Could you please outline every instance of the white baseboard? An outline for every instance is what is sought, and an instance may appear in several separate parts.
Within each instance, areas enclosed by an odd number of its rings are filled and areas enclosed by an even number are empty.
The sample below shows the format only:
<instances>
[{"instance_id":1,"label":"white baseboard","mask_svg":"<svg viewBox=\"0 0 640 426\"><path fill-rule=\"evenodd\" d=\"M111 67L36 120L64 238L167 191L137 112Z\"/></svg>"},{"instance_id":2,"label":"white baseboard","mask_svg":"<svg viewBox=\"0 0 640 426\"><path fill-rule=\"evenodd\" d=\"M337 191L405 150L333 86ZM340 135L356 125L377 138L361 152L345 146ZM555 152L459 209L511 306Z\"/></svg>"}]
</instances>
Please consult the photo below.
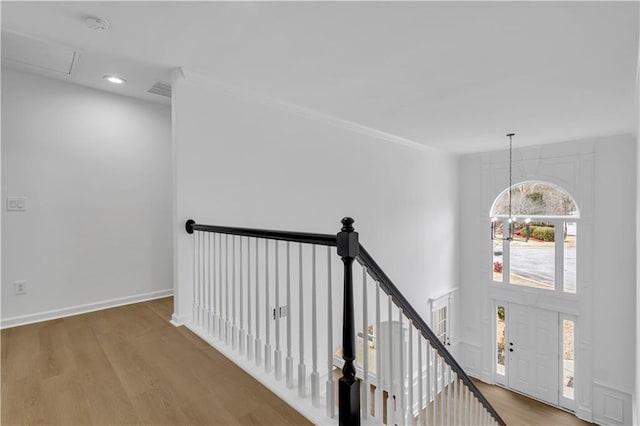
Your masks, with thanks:
<instances>
[{"instance_id":1,"label":"white baseboard","mask_svg":"<svg viewBox=\"0 0 640 426\"><path fill-rule=\"evenodd\" d=\"M287 388L285 379L279 381L274 380L273 372L266 374L263 366L257 367L254 362L247 361L246 356L239 356L236 350L231 349L231 345L227 345L222 341L212 337L207 331L190 323L184 325L195 334L275 394L303 416L316 425L336 425L338 418L337 409L335 418L330 418L326 416L326 408L322 402L325 398L325 394L323 391L324 385L320 385L320 405L316 407L312 405L310 396L309 379L307 384L306 397L300 398L297 393L297 387L291 388ZM363 426L373 424L368 421L362 421Z\"/></svg>"},{"instance_id":2,"label":"white baseboard","mask_svg":"<svg viewBox=\"0 0 640 426\"><path fill-rule=\"evenodd\" d=\"M589 423L592 423L593 419L593 416L591 408L585 407L578 407L575 413L576 417Z\"/></svg>"},{"instance_id":3,"label":"white baseboard","mask_svg":"<svg viewBox=\"0 0 640 426\"><path fill-rule=\"evenodd\" d=\"M192 316L191 314L187 315L179 316L174 313L171 318L170 323L175 326L178 327L192 322Z\"/></svg>"},{"instance_id":4,"label":"white baseboard","mask_svg":"<svg viewBox=\"0 0 640 426\"><path fill-rule=\"evenodd\" d=\"M1 319L0 329L4 329L24 325L45 321L101 310L150 300L173 296L174 289L166 289L157 291L96 302L69 307L60 309L45 311L37 313Z\"/></svg>"}]
</instances>

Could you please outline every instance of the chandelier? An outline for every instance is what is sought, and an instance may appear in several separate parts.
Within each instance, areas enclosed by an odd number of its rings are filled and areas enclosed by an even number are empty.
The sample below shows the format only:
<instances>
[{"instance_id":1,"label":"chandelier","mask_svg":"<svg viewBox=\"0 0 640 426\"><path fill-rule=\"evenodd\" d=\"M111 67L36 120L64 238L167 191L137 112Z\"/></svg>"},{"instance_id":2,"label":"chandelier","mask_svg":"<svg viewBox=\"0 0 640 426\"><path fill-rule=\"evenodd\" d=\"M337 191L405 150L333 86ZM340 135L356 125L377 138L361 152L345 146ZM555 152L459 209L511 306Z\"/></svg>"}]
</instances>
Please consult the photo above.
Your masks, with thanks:
<instances>
[{"instance_id":1,"label":"chandelier","mask_svg":"<svg viewBox=\"0 0 640 426\"><path fill-rule=\"evenodd\" d=\"M512 175L512 139L515 133L510 133L505 136L509 137L509 192L508 215L508 232L503 231L502 236L497 236L498 221L498 217L494 216L491 220L491 240L516 241L528 241L530 236L530 218L525 218L523 225L518 223L516 219L512 215L512 194L513 190ZM525 238L517 237L516 231L524 226L525 234Z\"/></svg>"}]
</instances>

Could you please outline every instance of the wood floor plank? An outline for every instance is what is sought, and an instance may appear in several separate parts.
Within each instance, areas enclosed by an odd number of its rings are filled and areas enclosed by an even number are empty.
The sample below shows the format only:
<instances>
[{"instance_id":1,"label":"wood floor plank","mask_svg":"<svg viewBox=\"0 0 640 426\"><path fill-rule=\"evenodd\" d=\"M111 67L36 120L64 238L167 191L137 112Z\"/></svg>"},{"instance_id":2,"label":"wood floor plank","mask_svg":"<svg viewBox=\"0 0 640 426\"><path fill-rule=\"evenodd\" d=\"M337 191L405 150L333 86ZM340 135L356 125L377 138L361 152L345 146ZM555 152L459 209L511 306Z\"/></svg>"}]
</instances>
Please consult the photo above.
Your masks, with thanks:
<instances>
[{"instance_id":1,"label":"wood floor plank","mask_svg":"<svg viewBox=\"0 0 640 426\"><path fill-rule=\"evenodd\" d=\"M188 417L181 411L179 406L171 397L161 390L157 389L151 389L136 396L131 400L141 424L156 425L181 425L190 423Z\"/></svg>"},{"instance_id":2,"label":"wood floor plank","mask_svg":"<svg viewBox=\"0 0 640 426\"><path fill-rule=\"evenodd\" d=\"M181 411L188 419L188 424L199 425L211 425L211 412L217 413L215 417L218 425L233 425L240 424L237 413L232 412L230 408L223 402L218 400L217 395L209 394L205 394L193 403L186 406L182 407Z\"/></svg>"},{"instance_id":3,"label":"wood floor plank","mask_svg":"<svg viewBox=\"0 0 640 426\"><path fill-rule=\"evenodd\" d=\"M39 338L40 369L43 379L50 378L71 371L75 369L75 361L64 325L64 319L49 321L39 328L38 332Z\"/></svg>"},{"instance_id":4,"label":"wood floor plank","mask_svg":"<svg viewBox=\"0 0 640 426\"><path fill-rule=\"evenodd\" d=\"M157 314L161 319L166 320L170 320L173 313L173 298L164 298L160 299L156 299L148 302L147 307Z\"/></svg>"},{"instance_id":5,"label":"wood floor plank","mask_svg":"<svg viewBox=\"0 0 640 426\"><path fill-rule=\"evenodd\" d=\"M487 384L474 379L475 384L503 419L507 425L539 426L572 426L591 425L592 423L584 422L571 413L556 408L498 386Z\"/></svg>"},{"instance_id":6,"label":"wood floor plank","mask_svg":"<svg viewBox=\"0 0 640 426\"><path fill-rule=\"evenodd\" d=\"M173 298L166 298L2 331L1 365L2 425L163 425L310 424L306 419L205 342L183 327L174 327L169 321L173 308Z\"/></svg>"},{"instance_id":7,"label":"wood floor plank","mask_svg":"<svg viewBox=\"0 0 640 426\"><path fill-rule=\"evenodd\" d=\"M60 374L47 378L42 381L44 411L46 424L65 425L87 425L92 424L92 421L83 390L81 386L78 371L74 371Z\"/></svg>"},{"instance_id":8,"label":"wood floor plank","mask_svg":"<svg viewBox=\"0 0 640 426\"><path fill-rule=\"evenodd\" d=\"M3 383L8 383L29 377L34 371L39 372L40 366L40 348L39 331L41 327L39 324L29 325L2 330L2 357L2 377Z\"/></svg>"},{"instance_id":9,"label":"wood floor plank","mask_svg":"<svg viewBox=\"0 0 640 426\"><path fill-rule=\"evenodd\" d=\"M40 378L38 373L33 375L2 386L2 425L41 425L45 424L45 419L43 403L43 392Z\"/></svg>"},{"instance_id":10,"label":"wood floor plank","mask_svg":"<svg viewBox=\"0 0 640 426\"><path fill-rule=\"evenodd\" d=\"M93 316L93 313L76 317L65 318L64 323L80 376L80 380L93 424L117 424L122 425L139 423L134 408L98 340L93 328L87 325L88 316Z\"/></svg>"}]
</instances>

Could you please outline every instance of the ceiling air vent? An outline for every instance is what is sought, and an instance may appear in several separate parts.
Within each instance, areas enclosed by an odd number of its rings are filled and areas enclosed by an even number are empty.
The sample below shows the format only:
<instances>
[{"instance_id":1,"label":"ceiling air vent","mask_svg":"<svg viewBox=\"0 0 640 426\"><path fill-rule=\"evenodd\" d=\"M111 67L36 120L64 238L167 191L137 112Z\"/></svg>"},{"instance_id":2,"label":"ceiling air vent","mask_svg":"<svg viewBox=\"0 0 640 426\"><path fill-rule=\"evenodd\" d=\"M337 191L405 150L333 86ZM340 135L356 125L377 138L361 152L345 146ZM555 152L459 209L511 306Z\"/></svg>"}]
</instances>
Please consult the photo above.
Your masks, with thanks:
<instances>
[{"instance_id":1,"label":"ceiling air vent","mask_svg":"<svg viewBox=\"0 0 640 426\"><path fill-rule=\"evenodd\" d=\"M146 92L166 97L171 98L171 85L167 83L161 82L157 82Z\"/></svg>"}]
</instances>

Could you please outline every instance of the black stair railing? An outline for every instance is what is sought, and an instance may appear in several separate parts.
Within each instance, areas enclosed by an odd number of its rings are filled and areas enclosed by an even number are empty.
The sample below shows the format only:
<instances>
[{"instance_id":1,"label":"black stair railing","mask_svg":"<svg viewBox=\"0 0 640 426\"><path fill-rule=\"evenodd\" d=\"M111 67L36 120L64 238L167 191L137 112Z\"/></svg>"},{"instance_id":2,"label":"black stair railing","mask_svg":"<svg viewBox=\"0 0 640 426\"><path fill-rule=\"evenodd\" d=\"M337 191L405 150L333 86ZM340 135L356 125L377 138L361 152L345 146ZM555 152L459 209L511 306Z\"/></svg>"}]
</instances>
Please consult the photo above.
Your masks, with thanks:
<instances>
[{"instance_id":1,"label":"black stair railing","mask_svg":"<svg viewBox=\"0 0 640 426\"><path fill-rule=\"evenodd\" d=\"M475 396L498 424L503 425L507 425L504 421L485 397L480 391L440 340L413 307L402 294L362 245L360 245L359 250L358 261L366 267L371 275L378 281L382 289L386 294L391 296L393 300L398 306L402 308L403 312L431 345L458 376L468 388Z\"/></svg>"},{"instance_id":2,"label":"black stair railing","mask_svg":"<svg viewBox=\"0 0 640 426\"><path fill-rule=\"evenodd\" d=\"M367 268L368 272L379 284L381 288L403 312L442 358L451 368L494 420L500 425L506 425L503 420L418 313L402 294L359 241L358 233L354 230L352 218L346 217L342 219L342 227L338 235L295 232L220 226L198 224L193 220L188 220L185 225L186 232L192 234L196 231L301 243L308 244L335 247L344 264L343 331L342 340L344 365L342 371L343 375L340 379L338 389L339 425L361 425L360 403L360 383L356 377L356 368L354 362L356 358L356 342L355 337L353 285L353 263L355 259Z\"/></svg>"}]
</instances>

